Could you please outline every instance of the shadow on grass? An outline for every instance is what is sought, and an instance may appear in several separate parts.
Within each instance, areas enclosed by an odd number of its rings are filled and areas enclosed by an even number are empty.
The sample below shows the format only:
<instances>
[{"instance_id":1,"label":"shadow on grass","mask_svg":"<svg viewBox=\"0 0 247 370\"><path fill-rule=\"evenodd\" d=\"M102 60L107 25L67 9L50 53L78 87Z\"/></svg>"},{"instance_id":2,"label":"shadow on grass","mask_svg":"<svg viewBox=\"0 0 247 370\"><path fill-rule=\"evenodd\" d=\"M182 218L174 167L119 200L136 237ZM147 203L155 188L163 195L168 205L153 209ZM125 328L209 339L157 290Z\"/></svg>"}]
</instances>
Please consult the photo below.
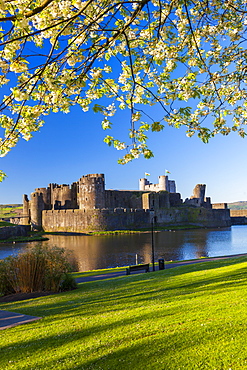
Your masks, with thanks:
<instances>
[{"instance_id":1,"label":"shadow on grass","mask_svg":"<svg viewBox=\"0 0 247 370\"><path fill-rule=\"evenodd\" d=\"M64 332L54 335L49 335L12 344L2 347L1 351L2 365L7 364L9 359L16 364L16 369L24 369L28 370L34 366L35 369L94 369L140 369L147 368L176 369L180 368L191 369L227 369L231 367L233 359L230 355L222 356L225 347L213 356L211 352L204 349L213 348L216 336L218 341L223 340L224 346L231 341L232 333L221 329L224 327L219 323L210 332L206 327L202 328L200 323L195 323L193 330L184 323L175 323L172 328L164 324L158 328L147 324L151 322L149 315L141 314L133 320L133 318L122 319L110 325L96 325L86 330L81 327L69 328ZM113 330L113 326L117 328L118 334L115 333L115 337L107 337L107 333ZM19 367L18 362L30 357L26 364ZM160 313L156 316L156 320L162 319L164 314ZM239 331L239 335L244 334L246 328L242 327ZM144 330L136 325L144 324L146 320L146 325ZM16 334L21 334L21 329L18 330ZM197 354L200 347L201 355ZM90 337L95 338L89 342Z\"/></svg>"},{"instance_id":2,"label":"shadow on grass","mask_svg":"<svg viewBox=\"0 0 247 370\"><path fill-rule=\"evenodd\" d=\"M43 298L33 301L26 301L3 305L3 309L15 309L16 306L20 312L46 317L75 309L74 305L83 308L84 306L91 307L108 303L112 303L114 307L127 299L130 305L134 304L138 301L141 302L160 298L173 299L173 291L177 291L176 296L195 293L195 292L233 287L246 284L247 280L247 266L241 267L230 273L221 269L225 267L237 265L247 261L246 257L232 260L206 262L194 265L183 266L172 269L159 271L154 273L140 274L129 276L124 276L110 280L104 280L79 284L80 288L75 290L54 295L45 298L45 303ZM218 267L218 276L212 278L206 274L206 272ZM201 271L205 273L195 278L189 274ZM180 276L180 280L174 280L172 279ZM69 294L70 300L65 299Z\"/></svg>"},{"instance_id":3,"label":"shadow on grass","mask_svg":"<svg viewBox=\"0 0 247 370\"><path fill-rule=\"evenodd\" d=\"M213 360L211 354L206 352L200 356L201 366L191 367L193 357L185 355L187 351L195 348L195 361L199 361L196 356L198 346L202 349L213 346L213 341L217 336L217 340L224 338L225 344L234 331L218 322L211 331L201 326L196 317L193 328L185 322L174 321L173 316L179 314L183 318L190 311L192 294L197 296L205 291L209 293L224 288L233 288L246 287L247 277L247 267L241 265L246 259L206 263L181 267L168 270L105 281L100 281L81 284L80 289L58 295L20 303L3 305L4 310L11 308L22 312L44 317L44 319L32 324L11 329L5 333L5 337L14 332L14 340L1 345L1 361L5 361L6 369L10 358L15 364L12 368L31 369L34 365L36 369L52 368L61 369L121 369L132 368L136 370L145 367L150 368L154 362L156 368L166 369L166 356L171 359L173 355L178 359L183 355L183 368L192 369L209 368L230 368L232 364L229 356L221 356L219 352L213 357L217 360ZM201 275L197 276L195 281L191 281L196 266L196 271L202 271ZM218 268L217 275L212 276L206 273L214 268ZM238 267L229 274L224 267L228 266ZM174 368L171 361L168 369L178 369L178 363L174 361ZM169 306L170 301L174 302L174 296L177 301L176 311L173 305ZM244 326L238 328L238 334L246 330ZM32 354L26 365L24 361Z\"/></svg>"}]
</instances>

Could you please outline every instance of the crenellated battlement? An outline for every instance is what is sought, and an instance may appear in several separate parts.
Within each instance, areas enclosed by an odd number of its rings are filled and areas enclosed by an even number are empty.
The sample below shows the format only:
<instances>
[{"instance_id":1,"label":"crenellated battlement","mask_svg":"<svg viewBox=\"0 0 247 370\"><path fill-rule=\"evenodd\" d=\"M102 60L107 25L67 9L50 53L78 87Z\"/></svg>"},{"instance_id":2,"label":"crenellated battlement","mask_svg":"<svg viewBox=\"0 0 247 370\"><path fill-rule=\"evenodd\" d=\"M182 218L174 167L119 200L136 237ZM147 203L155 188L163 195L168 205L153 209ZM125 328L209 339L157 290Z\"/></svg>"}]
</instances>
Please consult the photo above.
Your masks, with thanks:
<instances>
[{"instance_id":1,"label":"crenellated battlement","mask_svg":"<svg viewBox=\"0 0 247 370\"><path fill-rule=\"evenodd\" d=\"M167 175L162 175L158 177L158 184L154 184L150 182L145 178L141 178L139 181L139 189L143 191L151 191L156 192L163 191L167 191L171 193L176 193L176 184L174 180L169 180Z\"/></svg>"},{"instance_id":2,"label":"crenellated battlement","mask_svg":"<svg viewBox=\"0 0 247 370\"><path fill-rule=\"evenodd\" d=\"M140 190L105 190L105 178L104 174L88 174L80 178L77 182L73 182L71 185L51 183L47 188L36 188L29 200L26 194L23 198L23 214L28 215L25 219L25 223L29 223L35 228L42 228L46 231L67 231L80 232L89 231L142 228L146 228L150 227L150 223L154 216L158 224L162 225L166 223L177 222L181 219L184 223L189 220L188 213L182 211L182 207L186 205L190 207L204 207L210 210L211 206L210 198L205 198L205 185L199 184L195 187L192 198L183 202L179 193L176 193L176 185L174 180L169 180L168 176L160 175L158 184L152 184L146 179L140 179ZM189 211L193 215L193 209Z\"/></svg>"}]
</instances>

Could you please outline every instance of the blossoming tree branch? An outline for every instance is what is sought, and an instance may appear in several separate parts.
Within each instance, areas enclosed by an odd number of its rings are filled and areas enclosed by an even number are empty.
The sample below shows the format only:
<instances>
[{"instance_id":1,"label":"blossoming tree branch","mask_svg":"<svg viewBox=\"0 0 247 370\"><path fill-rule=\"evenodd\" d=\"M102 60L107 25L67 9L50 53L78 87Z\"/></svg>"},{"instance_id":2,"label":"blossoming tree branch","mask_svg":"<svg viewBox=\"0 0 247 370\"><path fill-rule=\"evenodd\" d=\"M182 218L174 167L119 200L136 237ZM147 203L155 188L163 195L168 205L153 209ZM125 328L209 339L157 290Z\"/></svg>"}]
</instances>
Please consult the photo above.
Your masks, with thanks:
<instances>
[{"instance_id":1,"label":"blossoming tree branch","mask_svg":"<svg viewBox=\"0 0 247 370\"><path fill-rule=\"evenodd\" d=\"M21 137L28 140L32 137L32 133L40 129L46 116L52 112L69 112L71 106L79 105L84 112L91 109L102 114L102 126L104 130L111 129L116 110L127 109L130 117L129 140L123 141L108 134L104 140L107 144L125 151L119 163L125 163L142 155L147 158L154 155L147 145L148 131L161 131L166 124L176 127L186 126L188 137L196 134L205 142L218 133L226 135L235 130L244 138L247 113L246 108L247 55L246 46L247 6L244 0L89 0L0 0L0 81L2 92L0 124L3 132L0 142L1 157L6 155L17 143ZM152 115L145 113L145 106L159 105L163 113L159 121L152 119Z\"/></svg>"}]
</instances>

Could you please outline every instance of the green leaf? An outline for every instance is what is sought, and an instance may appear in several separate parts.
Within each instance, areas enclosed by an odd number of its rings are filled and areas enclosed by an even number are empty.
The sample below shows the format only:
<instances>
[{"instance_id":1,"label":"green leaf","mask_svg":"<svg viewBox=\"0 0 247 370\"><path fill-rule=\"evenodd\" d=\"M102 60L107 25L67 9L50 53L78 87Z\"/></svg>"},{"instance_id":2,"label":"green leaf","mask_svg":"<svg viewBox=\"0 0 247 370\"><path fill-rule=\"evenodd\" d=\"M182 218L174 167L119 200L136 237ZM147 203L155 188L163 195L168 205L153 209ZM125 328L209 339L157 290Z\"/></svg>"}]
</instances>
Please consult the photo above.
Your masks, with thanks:
<instances>
[{"instance_id":1,"label":"green leaf","mask_svg":"<svg viewBox=\"0 0 247 370\"><path fill-rule=\"evenodd\" d=\"M163 130L164 126L164 125L157 121L158 122L154 122L151 126L151 130L154 132L159 132Z\"/></svg>"},{"instance_id":2,"label":"green leaf","mask_svg":"<svg viewBox=\"0 0 247 370\"><path fill-rule=\"evenodd\" d=\"M1 169L0 172L0 182L1 182L7 177L6 173L4 173Z\"/></svg>"},{"instance_id":3,"label":"green leaf","mask_svg":"<svg viewBox=\"0 0 247 370\"><path fill-rule=\"evenodd\" d=\"M113 137L108 135L108 136L105 137L103 141L110 146L113 144L114 140L114 138Z\"/></svg>"},{"instance_id":4,"label":"green leaf","mask_svg":"<svg viewBox=\"0 0 247 370\"><path fill-rule=\"evenodd\" d=\"M92 109L93 109L93 110L95 113L102 112L104 107L100 105L96 104L95 104Z\"/></svg>"}]
</instances>

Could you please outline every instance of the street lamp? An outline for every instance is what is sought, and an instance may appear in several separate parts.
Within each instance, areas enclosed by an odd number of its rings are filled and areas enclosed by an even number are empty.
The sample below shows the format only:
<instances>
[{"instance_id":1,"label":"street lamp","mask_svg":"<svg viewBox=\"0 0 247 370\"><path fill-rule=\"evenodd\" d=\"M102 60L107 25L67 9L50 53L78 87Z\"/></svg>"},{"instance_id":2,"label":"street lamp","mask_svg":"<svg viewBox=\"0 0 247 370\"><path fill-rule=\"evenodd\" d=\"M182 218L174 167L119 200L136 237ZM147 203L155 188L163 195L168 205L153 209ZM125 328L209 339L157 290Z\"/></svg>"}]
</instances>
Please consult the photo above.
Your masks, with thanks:
<instances>
[{"instance_id":1,"label":"street lamp","mask_svg":"<svg viewBox=\"0 0 247 370\"><path fill-rule=\"evenodd\" d=\"M152 254L152 259L153 271L155 271L155 264L154 249L154 220L155 216L152 216L151 221L151 238Z\"/></svg>"}]
</instances>

